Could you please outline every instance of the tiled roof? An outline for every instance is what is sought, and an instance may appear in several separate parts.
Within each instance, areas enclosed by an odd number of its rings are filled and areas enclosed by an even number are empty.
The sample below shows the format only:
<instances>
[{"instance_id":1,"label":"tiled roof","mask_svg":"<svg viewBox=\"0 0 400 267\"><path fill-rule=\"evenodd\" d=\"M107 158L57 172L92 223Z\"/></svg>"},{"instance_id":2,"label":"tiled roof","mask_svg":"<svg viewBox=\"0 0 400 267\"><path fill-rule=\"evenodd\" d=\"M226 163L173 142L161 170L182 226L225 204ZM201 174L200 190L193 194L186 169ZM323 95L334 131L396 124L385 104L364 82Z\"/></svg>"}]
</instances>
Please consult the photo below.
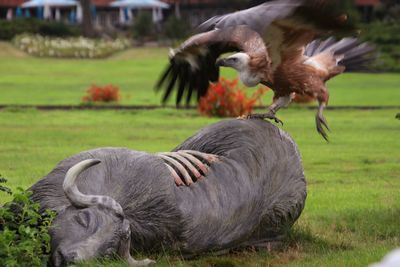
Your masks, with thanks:
<instances>
[{"instance_id":1,"label":"tiled roof","mask_svg":"<svg viewBox=\"0 0 400 267\"><path fill-rule=\"evenodd\" d=\"M24 2L26 1L22 0L0 0L0 6L12 7L16 7L20 5Z\"/></svg>"},{"instance_id":2,"label":"tiled roof","mask_svg":"<svg viewBox=\"0 0 400 267\"><path fill-rule=\"evenodd\" d=\"M100 6L104 7L105 6L109 6L110 3L114 1L115 0L91 0L91 3L94 4L94 5L99 7Z\"/></svg>"}]
</instances>

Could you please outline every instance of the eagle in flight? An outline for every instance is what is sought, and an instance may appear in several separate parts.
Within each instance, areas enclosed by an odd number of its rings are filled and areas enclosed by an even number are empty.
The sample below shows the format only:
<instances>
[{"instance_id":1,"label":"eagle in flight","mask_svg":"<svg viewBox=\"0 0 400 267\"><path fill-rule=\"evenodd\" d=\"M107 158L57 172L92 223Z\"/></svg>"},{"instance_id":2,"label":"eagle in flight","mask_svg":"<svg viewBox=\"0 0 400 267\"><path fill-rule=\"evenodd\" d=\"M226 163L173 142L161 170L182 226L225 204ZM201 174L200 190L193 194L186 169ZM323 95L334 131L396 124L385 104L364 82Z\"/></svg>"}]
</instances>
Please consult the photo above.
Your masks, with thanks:
<instances>
[{"instance_id":1,"label":"eagle in flight","mask_svg":"<svg viewBox=\"0 0 400 267\"><path fill-rule=\"evenodd\" d=\"M330 130L322 112L328 103L329 95L325 82L337 75L347 71L357 71L366 69L375 58L374 47L350 37L338 40L334 37L355 32L346 15L338 13L333 0L277 0L261 4L252 8L212 18L198 26L198 33L170 52L170 62L155 88L166 90L162 102L166 101L177 88L176 101L178 106L184 96L188 105L195 91L198 100L207 93L209 83L219 81L219 67L229 67L238 71L241 82L248 87L264 84L274 91L273 103L268 107L267 113L248 115L249 118L266 118L281 122L275 115L280 108L288 105L295 94L308 95L318 100L319 106L316 116L317 131L328 141L325 128ZM230 57L220 58L224 53L234 53Z\"/></svg>"}]
</instances>

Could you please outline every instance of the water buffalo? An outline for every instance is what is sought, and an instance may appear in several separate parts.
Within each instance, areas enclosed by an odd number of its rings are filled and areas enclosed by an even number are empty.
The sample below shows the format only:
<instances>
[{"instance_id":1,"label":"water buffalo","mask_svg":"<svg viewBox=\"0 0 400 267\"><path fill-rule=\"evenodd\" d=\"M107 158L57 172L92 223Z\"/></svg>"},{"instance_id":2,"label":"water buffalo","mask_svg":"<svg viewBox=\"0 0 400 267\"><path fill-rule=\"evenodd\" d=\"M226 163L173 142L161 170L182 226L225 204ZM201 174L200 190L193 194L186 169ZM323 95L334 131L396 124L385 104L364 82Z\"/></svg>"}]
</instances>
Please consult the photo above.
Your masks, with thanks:
<instances>
[{"instance_id":1,"label":"water buffalo","mask_svg":"<svg viewBox=\"0 0 400 267\"><path fill-rule=\"evenodd\" d=\"M291 226L302 212L306 197L306 184L300 157L296 145L285 132L263 120L234 120L221 121L205 128L169 153L153 154L121 148L101 148L80 153L62 161L46 176L32 186L33 199L40 202L41 207L56 210L57 214L51 230L52 262L54 266L61 266L74 262L104 256L118 255L133 266L142 266L150 264L151 260L136 261L129 255L132 250L152 251L164 248L179 251L184 255L197 255L211 251L218 252L245 246L257 246L280 238L284 230Z\"/></svg>"}]
</instances>

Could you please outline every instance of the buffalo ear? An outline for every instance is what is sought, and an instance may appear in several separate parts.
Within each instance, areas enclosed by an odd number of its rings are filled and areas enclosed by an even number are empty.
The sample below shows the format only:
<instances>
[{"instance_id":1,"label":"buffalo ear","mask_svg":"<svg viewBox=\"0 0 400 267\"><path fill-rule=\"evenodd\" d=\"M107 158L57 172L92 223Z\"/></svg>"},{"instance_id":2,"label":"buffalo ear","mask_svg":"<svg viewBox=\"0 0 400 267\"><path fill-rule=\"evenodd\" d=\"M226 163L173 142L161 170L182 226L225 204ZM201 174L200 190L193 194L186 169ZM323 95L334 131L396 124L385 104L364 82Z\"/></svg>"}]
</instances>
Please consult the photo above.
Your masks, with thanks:
<instances>
[{"instance_id":1,"label":"buffalo ear","mask_svg":"<svg viewBox=\"0 0 400 267\"><path fill-rule=\"evenodd\" d=\"M78 224L79 224L85 228L89 228L90 216L88 212L81 212L74 217Z\"/></svg>"}]
</instances>

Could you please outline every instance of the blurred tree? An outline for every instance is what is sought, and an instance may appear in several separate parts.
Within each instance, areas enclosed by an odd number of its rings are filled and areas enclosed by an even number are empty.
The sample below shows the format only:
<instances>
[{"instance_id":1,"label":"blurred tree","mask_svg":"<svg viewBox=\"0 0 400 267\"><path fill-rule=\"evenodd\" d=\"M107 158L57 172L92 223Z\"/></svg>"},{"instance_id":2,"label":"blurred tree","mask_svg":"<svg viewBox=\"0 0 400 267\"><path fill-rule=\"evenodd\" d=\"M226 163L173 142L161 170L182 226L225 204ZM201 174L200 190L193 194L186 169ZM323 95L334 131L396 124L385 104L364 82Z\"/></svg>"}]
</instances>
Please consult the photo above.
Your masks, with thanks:
<instances>
[{"instance_id":1,"label":"blurred tree","mask_svg":"<svg viewBox=\"0 0 400 267\"><path fill-rule=\"evenodd\" d=\"M400 1L398 0L381 0L382 3L388 8L390 8L396 6L396 5L400 5Z\"/></svg>"},{"instance_id":2,"label":"blurred tree","mask_svg":"<svg viewBox=\"0 0 400 267\"><path fill-rule=\"evenodd\" d=\"M220 6L227 7L231 9L243 9L251 6L251 2L266 2L266 0L218 0L210 1L204 0L202 1L198 1L199 4L204 4L209 3ZM181 19L181 6L193 2L190 0L172 0L169 2L173 2L175 9L175 17L179 19Z\"/></svg>"},{"instance_id":3,"label":"blurred tree","mask_svg":"<svg viewBox=\"0 0 400 267\"><path fill-rule=\"evenodd\" d=\"M355 1L351 0L338 0L337 3L338 11L346 13L348 15L349 19L352 23L358 23L360 20L361 19L360 14L357 9L355 3Z\"/></svg>"},{"instance_id":4,"label":"blurred tree","mask_svg":"<svg viewBox=\"0 0 400 267\"><path fill-rule=\"evenodd\" d=\"M175 14L176 18L181 19L180 4L180 0L175 0Z\"/></svg>"},{"instance_id":5,"label":"blurred tree","mask_svg":"<svg viewBox=\"0 0 400 267\"><path fill-rule=\"evenodd\" d=\"M382 3L375 9L375 15L376 19L391 22L399 21L400 19L400 0L381 0Z\"/></svg>"},{"instance_id":6,"label":"blurred tree","mask_svg":"<svg viewBox=\"0 0 400 267\"><path fill-rule=\"evenodd\" d=\"M190 31L190 25L187 21L183 19L179 19L172 15L170 16L169 16L164 25L164 33L165 37L171 40L178 40L183 39L188 36L188 35Z\"/></svg>"},{"instance_id":7,"label":"blurred tree","mask_svg":"<svg viewBox=\"0 0 400 267\"><path fill-rule=\"evenodd\" d=\"M142 41L146 40L149 37L154 33L154 25L153 23L151 14L149 12L141 11L137 16L134 23L132 28L133 30L134 37L139 40Z\"/></svg>"},{"instance_id":8,"label":"blurred tree","mask_svg":"<svg viewBox=\"0 0 400 267\"><path fill-rule=\"evenodd\" d=\"M181 18L181 14L180 7L181 2L184 2L181 0L172 0L173 3L175 8L175 17L179 19Z\"/></svg>"},{"instance_id":9,"label":"blurred tree","mask_svg":"<svg viewBox=\"0 0 400 267\"><path fill-rule=\"evenodd\" d=\"M96 36L96 33L93 26L91 12L90 8L91 4L90 0L80 0L80 2L82 10L82 25L81 23L82 30L82 34L86 37L92 38Z\"/></svg>"}]
</instances>

